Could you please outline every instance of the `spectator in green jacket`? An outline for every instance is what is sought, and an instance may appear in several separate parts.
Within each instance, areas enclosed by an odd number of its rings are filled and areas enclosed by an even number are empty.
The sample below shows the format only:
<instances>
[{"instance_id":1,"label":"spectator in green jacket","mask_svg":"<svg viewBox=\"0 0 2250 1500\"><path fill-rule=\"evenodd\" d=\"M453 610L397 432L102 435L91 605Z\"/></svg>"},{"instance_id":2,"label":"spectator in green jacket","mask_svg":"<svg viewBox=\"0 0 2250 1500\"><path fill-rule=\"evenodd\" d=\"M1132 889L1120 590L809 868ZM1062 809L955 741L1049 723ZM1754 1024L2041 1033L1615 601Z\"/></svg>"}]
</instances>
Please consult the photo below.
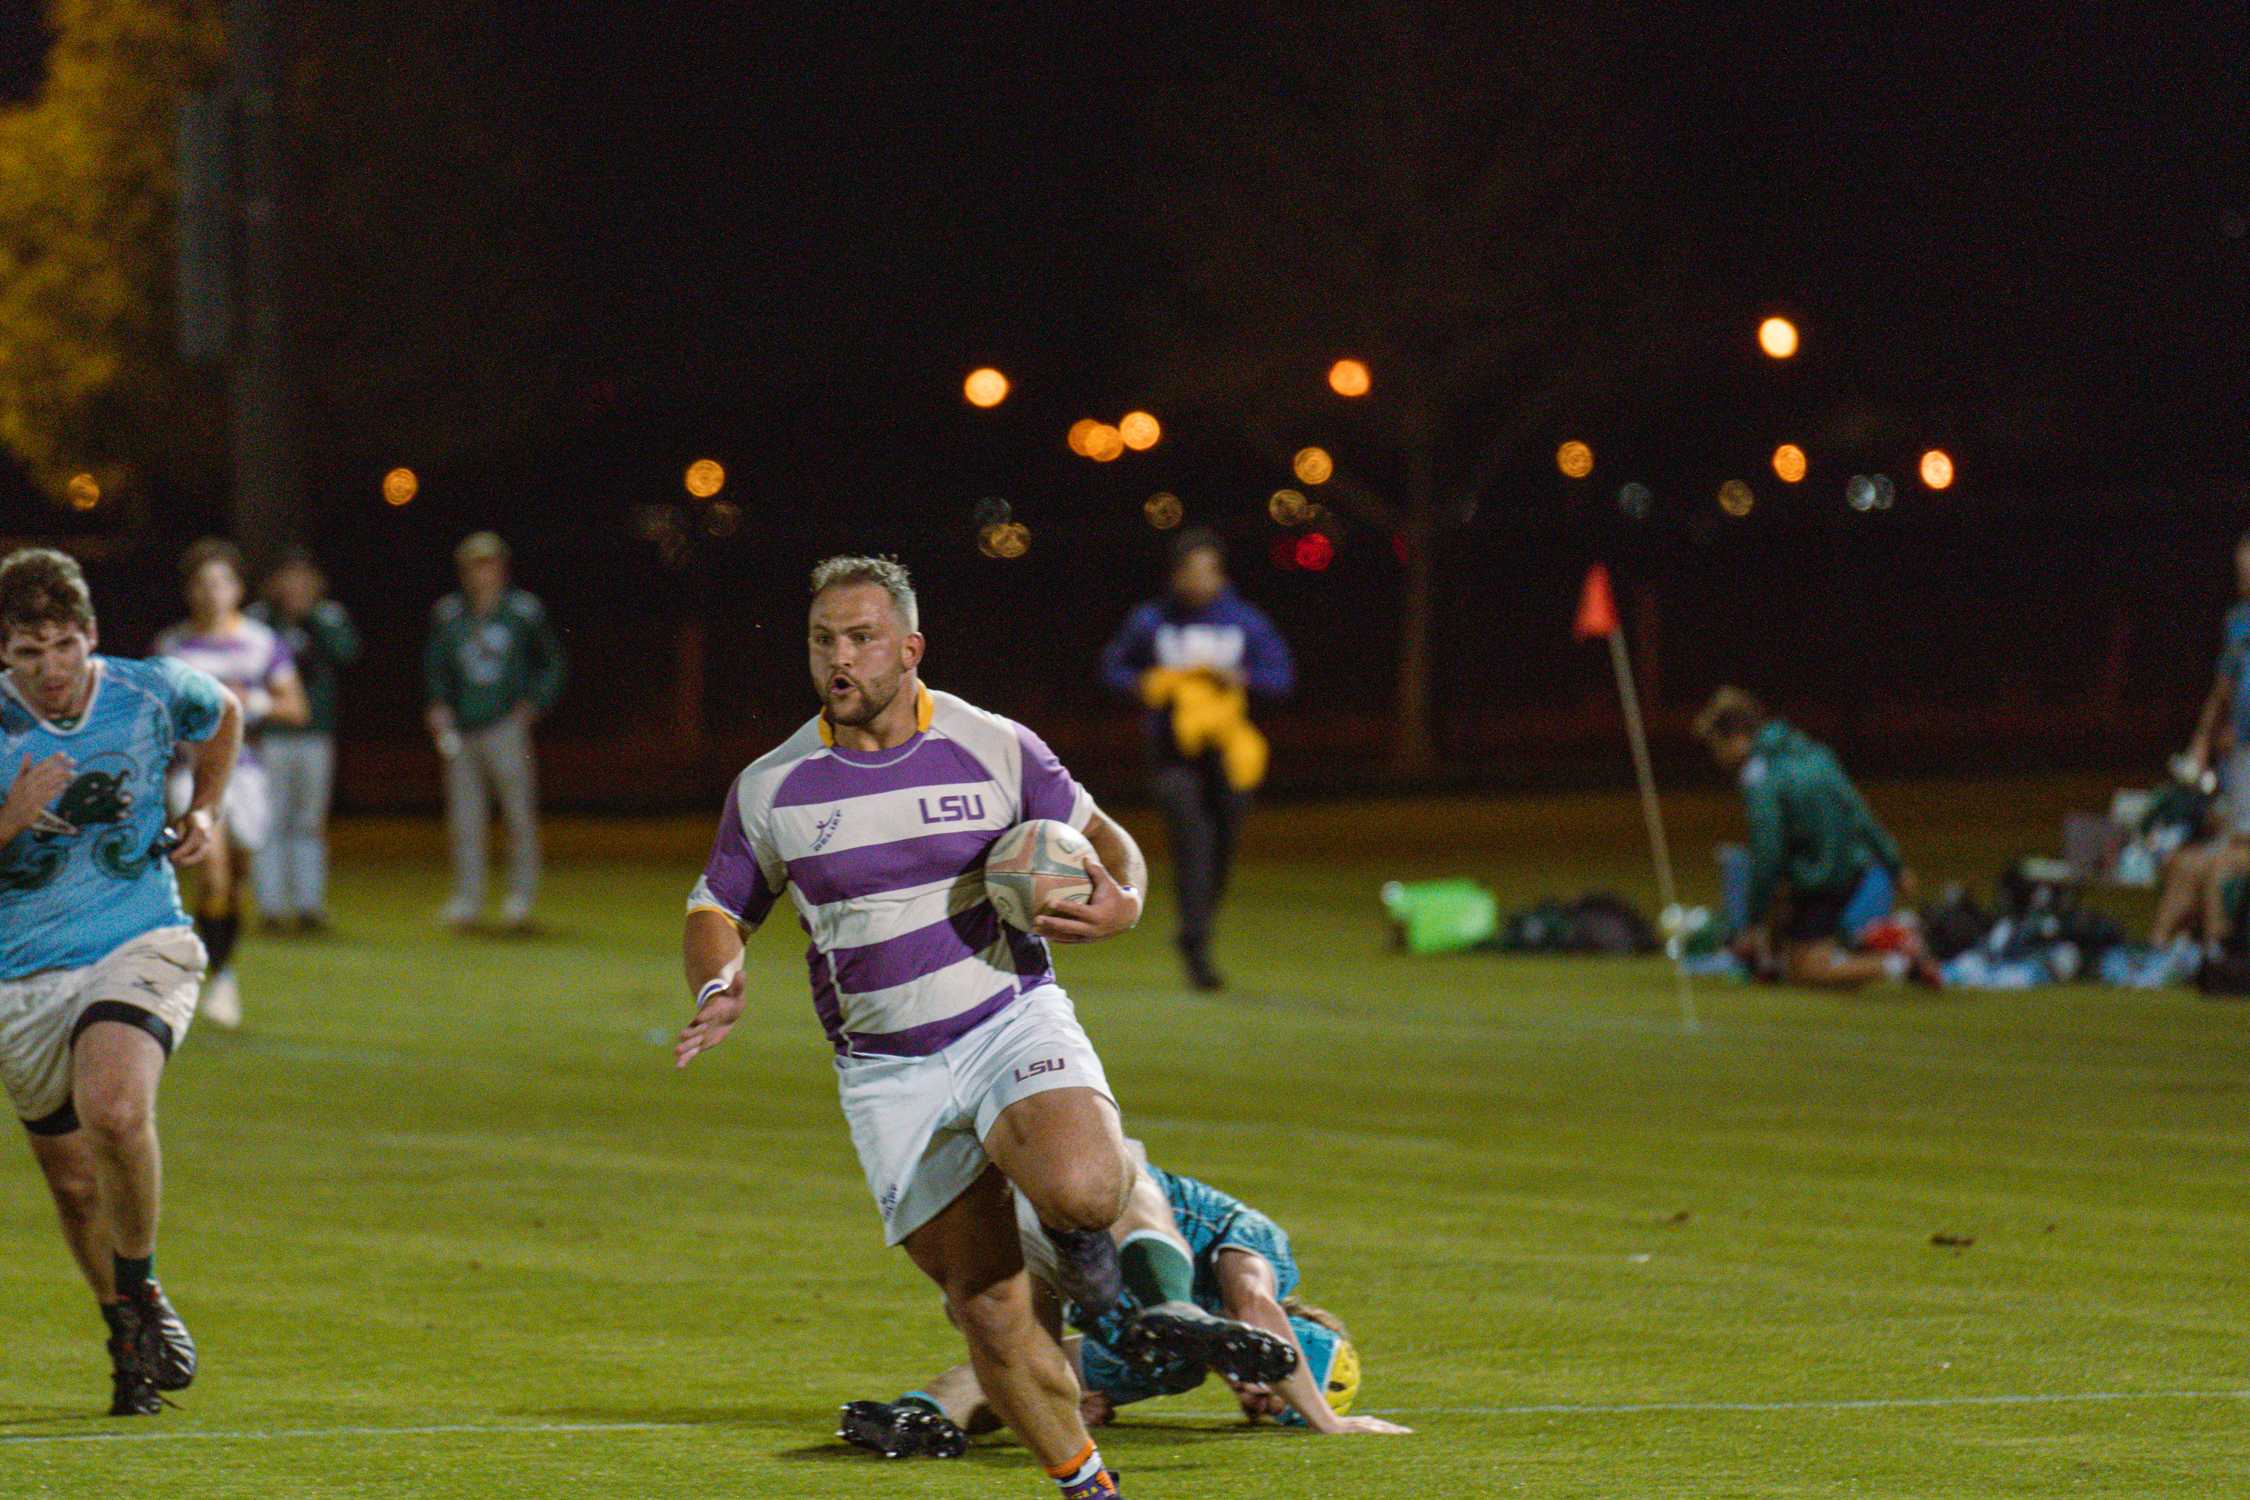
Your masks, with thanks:
<instances>
[{"instance_id":1,"label":"spectator in green jacket","mask_svg":"<svg viewBox=\"0 0 2250 1500\"><path fill-rule=\"evenodd\" d=\"M1750 868L1746 927L1738 943L1761 969L1776 965L1790 983L1847 989L1885 978L1911 977L1934 983L1937 971L1917 942L1905 941L1904 951L1862 952L1862 942L1912 890L1896 841L1881 826L1830 750L1767 712L1758 699L1738 688L1720 688L1694 725L1721 768L1736 775L1742 789L1749 828ZM1783 889L1788 899L1777 945L1773 924Z\"/></svg>"},{"instance_id":2,"label":"spectator in green jacket","mask_svg":"<svg viewBox=\"0 0 2250 1500\"><path fill-rule=\"evenodd\" d=\"M306 696L308 716L301 725L270 719L262 731L261 752L266 768L273 823L267 841L253 861L258 903L267 930L323 931L328 927L326 834L335 764L339 670L358 660L361 639L343 605L326 595L327 579L311 555L301 550L287 554L266 580L265 597L247 612L274 631L293 659Z\"/></svg>"},{"instance_id":3,"label":"spectator in green jacket","mask_svg":"<svg viewBox=\"0 0 2250 1500\"><path fill-rule=\"evenodd\" d=\"M428 726L445 762L445 788L455 876L454 891L443 917L456 928L473 927L483 911L489 795L498 799L510 842L510 874L501 917L509 928L529 927L540 871L532 724L558 700L565 680L565 655L538 599L509 583L510 548L497 534L482 531L462 541L455 554L462 590L437 602L425 657Z\"/></svg>"}]
</instances>

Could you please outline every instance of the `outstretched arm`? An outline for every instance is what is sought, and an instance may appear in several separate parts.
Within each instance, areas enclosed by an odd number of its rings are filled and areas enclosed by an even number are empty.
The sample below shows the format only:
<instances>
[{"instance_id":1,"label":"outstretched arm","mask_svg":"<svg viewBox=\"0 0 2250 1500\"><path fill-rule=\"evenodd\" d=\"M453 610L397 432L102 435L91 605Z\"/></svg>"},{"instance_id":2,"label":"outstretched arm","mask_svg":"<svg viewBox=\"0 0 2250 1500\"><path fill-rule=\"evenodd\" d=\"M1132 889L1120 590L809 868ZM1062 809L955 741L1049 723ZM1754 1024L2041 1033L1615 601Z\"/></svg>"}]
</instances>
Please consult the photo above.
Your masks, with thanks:
<instances>
[{"instance_id":1,"label":"outstretched arm","mask_svg":"<svg viewBox=\"0 0 2250 1500\"><path fill-rule=\"evenodd\" d=\"M695 1016L679 1035L675 1049L676 1067L685 1068L696 1056L723 1041L745 1009L746 1000L741 969L744 945L741 929L731 916L710 907L697 907L688 913L682 938L686 981L698 1000Z\"/></svg>"},{"instance_id":2,"label":"outstretched arm","mask_svg":"<svg viewBox=\"0 0 2250 1500\"><path fill-rule=\"evenodd\" d=\"M1305 1418L1312 1431L1328 1434L1406 1434L1412 1430L1371 1416L1339 1416L1333 1411L1302 1358L1303 1353L1277 1296L1273 1268L1263 1257L1241 1249L1227 1248L1218 1252L1217 1269L1222 1299L1229 1316L1258 1327L1288 1342L1300 1355L1296 1371L1273 1389Z\"/></svg>"}]
</instances>

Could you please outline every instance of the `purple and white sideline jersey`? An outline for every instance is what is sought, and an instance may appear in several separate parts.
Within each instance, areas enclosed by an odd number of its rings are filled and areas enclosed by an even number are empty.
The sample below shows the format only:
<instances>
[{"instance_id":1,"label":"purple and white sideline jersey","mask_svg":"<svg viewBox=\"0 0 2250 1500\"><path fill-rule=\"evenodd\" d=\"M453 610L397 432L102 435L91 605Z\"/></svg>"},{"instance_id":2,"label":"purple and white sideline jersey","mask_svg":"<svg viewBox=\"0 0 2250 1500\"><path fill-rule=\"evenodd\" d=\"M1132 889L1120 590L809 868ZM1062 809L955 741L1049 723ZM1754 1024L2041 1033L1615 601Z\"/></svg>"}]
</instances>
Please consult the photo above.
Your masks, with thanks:
<instances>
[{"instance_id":1,"label":"purple and white sideline jersey","mask_svg":"<svg viewBox=\"0 0 2250 1500\"><path fill-rule=\"evenodd\" d=\"M808 960L815 1009L838 1053L908 1056L931 1055L1008 1008L1018 997L1054 980L1047 944L1003 924L983 892L982 867L987 851L1003 832L1023 820L1052 818L1082 830L1094 816L1095 803L1034 732L950 695L921 689L918 732L903 745L876 753L835 747L823 716L741 772L729 793L713 851L687 907L715 910L755 928L786 888L811 939Z\"/></svg>"},{"instance_id":2,"label":"purple and white sideline jersey","mask_svg":"<svg viewBox=\"0 0 2250 1500\"><path fill-rule=\"evenodd\" d=\"M253 706L267 697L276 678L295 669L291 652L276 632L255 618L243 616L233 632L221 635L197 634L191 622L183 621L166 628L155 639L152 654L175 659L215 677L244 703L245 729L254 729L263 712L253 712ZM252 742L245 740L241 759L246 763L255 763Z\"/></svg>"}]
</instances>

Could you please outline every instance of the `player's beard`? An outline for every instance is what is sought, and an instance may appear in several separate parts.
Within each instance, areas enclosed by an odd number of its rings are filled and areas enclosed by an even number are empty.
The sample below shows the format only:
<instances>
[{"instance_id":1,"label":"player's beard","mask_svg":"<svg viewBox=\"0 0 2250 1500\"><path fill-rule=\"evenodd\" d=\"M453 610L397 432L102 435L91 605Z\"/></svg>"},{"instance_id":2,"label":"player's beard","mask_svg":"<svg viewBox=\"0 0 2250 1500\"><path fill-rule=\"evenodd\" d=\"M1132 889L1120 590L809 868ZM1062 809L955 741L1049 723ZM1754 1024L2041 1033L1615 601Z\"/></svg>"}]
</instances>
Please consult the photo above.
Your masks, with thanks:
<instances>
[{"instance_id":1,"label":"player's beard","mask_svg":"<svg viewBox=\"0 0 2250 1500\"><path fill-rule=\"evenodd\" d=\"M834 698L830 699L828 714L831 724L840 727L860 728L872 724L886 712L895 700L902 686L904 673L899 672L880 682L856 678L849 679L857 690L858 711L848 715L839 710Z\"/></svg>"}]
</instances>

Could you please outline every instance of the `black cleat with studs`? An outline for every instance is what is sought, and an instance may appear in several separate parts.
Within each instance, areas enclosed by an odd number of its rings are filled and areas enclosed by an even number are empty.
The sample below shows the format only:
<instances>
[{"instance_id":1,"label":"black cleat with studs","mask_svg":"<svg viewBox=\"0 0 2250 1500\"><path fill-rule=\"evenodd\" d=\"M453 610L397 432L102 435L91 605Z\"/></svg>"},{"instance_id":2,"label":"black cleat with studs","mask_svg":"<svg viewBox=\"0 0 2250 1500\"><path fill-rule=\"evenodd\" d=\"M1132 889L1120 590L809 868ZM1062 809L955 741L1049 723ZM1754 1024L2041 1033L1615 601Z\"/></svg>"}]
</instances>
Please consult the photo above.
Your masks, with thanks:
<instances>
[{"instance_id":1,"label":"black cleat with studs","mask_svg":"<svg viewBox=\"0 0 2250 1500\"><path fill-rule=\"evenodd\" d=\"M841 1407L837 1435L843 1441L889 1458L924 1457L945 1459L962 1457L968 1442L962 1430L942 1414L918 1404L853 1401Z\"/></svg>"},{"instance_id":2,"label":"black cleat with studs","mask_svg":"<svg viewBox=\"0 0 2250 1500\"><path fill-rule=\"evenodd\" d=\"M1287 1378L1297 1368L1298 1354L1288 1342L1249 1324L1215 1316L1189 1303L1166 1303L1143 1311L1116 1345L1119 1356L1146 1369L1170 1368L1185 1364L1203 1366L1239 1383L1270 1384Z\"/></svg>"}]
</instances>

